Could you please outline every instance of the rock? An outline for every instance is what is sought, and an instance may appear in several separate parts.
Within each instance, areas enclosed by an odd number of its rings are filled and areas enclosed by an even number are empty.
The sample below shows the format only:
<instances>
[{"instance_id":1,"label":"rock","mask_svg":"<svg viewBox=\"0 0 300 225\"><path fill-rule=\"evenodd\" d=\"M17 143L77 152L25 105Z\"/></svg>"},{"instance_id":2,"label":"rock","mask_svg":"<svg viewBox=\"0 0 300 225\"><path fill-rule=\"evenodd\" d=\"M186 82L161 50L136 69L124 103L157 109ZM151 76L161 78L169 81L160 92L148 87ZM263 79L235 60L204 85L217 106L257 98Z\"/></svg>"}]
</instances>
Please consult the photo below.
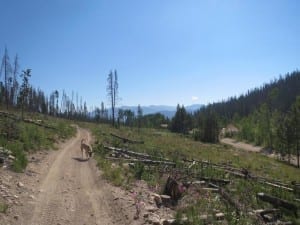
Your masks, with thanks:
<instances>
[{"instance_id":1,"label":"rock","mask_svg":"<svg viewBox=\"0 0 300 225\"><path fill-rule=\"evenodd\" d=\"M14 218L16 220L18 220L19 219L19 215L15 215Z\"/></svg>"},{"instance_id":2,"label":"rock","mask_svg":"<svg viewBox=\"0 0 300 225\"><path fill-rule=\"evenodd\" d=\"M152 213L151 213L148 218L147 221L151 224L157 225L161 225L161 223L159 215Z\"/></svg>"},{"instance_id":3,"label":"rock","mask_svg":"<svg viewBox=\"0 0 300 225\"><path fill-rule=\"evenodd\" d=\"M156 207L151 206L147 206L146 208L145 206L145 210L148 212L154 212L158 210Z\"/></svg>"},{"instance_id":4,"label":"rock","mask_svg":"<svg viewBox=\"0 0 300 225\"><path fill-rule=\"evenodd\" d=\"M156 194L153 194L155 203L156 203L157 207L161 207L162 203L162 199L161 199L160 195Z\"/></svg>"},{"instance_id":5,"label":"rock","mask_svg":"<svg viewBox=\"0 0 300 225\"><path fill-rule=\"evenodd\" d=\"M15 157L13 155L9 155L8 158L8 159L13 160L15 160Z\"/></svg>"},{"instance_id":6,"label":"rock","mask_svg":"<svg viewBox=\"0 0 300 225\"><path fill-rule=\"evenodd\" d=\"M33 200L36 198L32 195L29 195L29 197Z\"/></svg>"},{"instance_id":7,"label":"rock","mask_svg":"<svg viewBox=\"0 0 300 225\"><path fill-rule=\"evenodd\" d=\"M24 187L24 184L22 182L18 182L17 185L19 187Z\"/></svg>"},{"instance_id":8,"label":"rock","mask_svg":"<svg viewBox=\"0 0 300 225\"><path fill-rule=\"evenodd\" d=\"M217 220L223 220L225 217L224 213L216 213L215 216Z\"/></svg>"}]
</instances>

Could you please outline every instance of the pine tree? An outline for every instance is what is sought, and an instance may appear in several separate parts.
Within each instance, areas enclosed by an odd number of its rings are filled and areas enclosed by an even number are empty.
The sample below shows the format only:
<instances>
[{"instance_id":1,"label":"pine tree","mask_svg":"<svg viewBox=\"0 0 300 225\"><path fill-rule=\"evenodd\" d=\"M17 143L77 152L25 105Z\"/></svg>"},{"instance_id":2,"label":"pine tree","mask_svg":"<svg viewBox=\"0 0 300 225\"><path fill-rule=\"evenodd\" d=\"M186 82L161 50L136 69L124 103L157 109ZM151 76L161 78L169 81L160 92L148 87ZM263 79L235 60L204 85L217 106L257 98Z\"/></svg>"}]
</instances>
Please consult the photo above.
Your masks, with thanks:
<instances>
[{"instance_id":1,"label":"pine tree","mask_svg":"<svg viewBox=\"0 0 300 225\"><path fill-rule=\"evenodd\" d=\"M31 75L31 69L26 69L28 70L23 70L21 75L20 75L22 79L22 83L20 93L21 108L22 112L22 119L24 119L24 111L25 101L28 96L29 90L29 78Z\"/></svg>"}]
</instances>

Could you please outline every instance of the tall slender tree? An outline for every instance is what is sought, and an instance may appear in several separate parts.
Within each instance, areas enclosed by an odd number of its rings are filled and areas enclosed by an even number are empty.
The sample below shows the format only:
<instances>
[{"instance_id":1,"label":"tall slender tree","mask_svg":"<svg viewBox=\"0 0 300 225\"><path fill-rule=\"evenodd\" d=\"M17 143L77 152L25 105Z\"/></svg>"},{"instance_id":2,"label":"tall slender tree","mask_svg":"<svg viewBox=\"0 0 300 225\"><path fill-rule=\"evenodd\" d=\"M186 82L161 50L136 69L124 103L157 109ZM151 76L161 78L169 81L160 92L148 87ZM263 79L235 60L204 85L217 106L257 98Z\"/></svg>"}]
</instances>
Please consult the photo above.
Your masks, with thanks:
<instances>
[{"instance_id":1,"label":"tall slender tree","mask_svg":"<svg viewBox=\"0 0 300 225\"><path fill-rule=\"evenodd\" d=\"M14 61L13 67L12 86L11 97L11 101L12 105L16 105L17 99L17 94L19 86L17 78L19 73L19 64L18 55L16 55Z\"/></svg>"},{"instance_id":2,"label":"tall slender tree","mask_svg":"<svg viewBox=\"0 0 300 225\"><path fill-rule=\"evenodd\" d=\"M108 75L107 82L107 94L111 105L112 115L112 125L115 126L115 113L116 105L118 98L118 80L117 71L115 70L113 74L112 70Z\"/></svg>"},{"instance_id":3,"label":"tall slender tree","mask_svg":"<svg viewBox=\"0 0 300 225\"><path fill-rule=\"evenodd\" d=\"M11 80L10 78L12 70L8 53L7 47L5 47L5 51L4 55L2 59L1 70L0 68L0 73L1 75L3 70L4 72L4 85L5 97L6 107L8 110L9 102L9 84Z\"/></svg>"},{"instance_id":4,"label":"tall slender tree","mask_svg":"<svg viewBox=\"0 0 300 225\"><path fill-rule=\"evenodd\" d=\"M30 87L29 86L29 78L31 75L31 69L25 69L27 70L23 70L21 75L20 75L22 79L22 83L20 93L21 106L22 114L22 119L24 119L24 109L25 101L28 95Z\"/></svg>"},{"instance_id":5,"label":"tall slender tree","mask_svg":"<svg viewBox=\"0 0 300 225\"><path fill-rule=\"evenodd\" d=\"M139 105L138 104L137 113L137 125L139 129L140 129L142 125L143 111L141 106Z\"/></svg>"},{"instance_id":6,"label":"tall slender tree","mask_svg":"<svg viewBox=\"0 0 300 225\"><path fill-rule=\"evenodd\" d=\"M294 129L294 138L295 148L297 156L297 167L300 168L300 96L297 96L295 103L292 105L292 109L291 114L292 114L291 118Z\"/></svg>"}]
</instances>

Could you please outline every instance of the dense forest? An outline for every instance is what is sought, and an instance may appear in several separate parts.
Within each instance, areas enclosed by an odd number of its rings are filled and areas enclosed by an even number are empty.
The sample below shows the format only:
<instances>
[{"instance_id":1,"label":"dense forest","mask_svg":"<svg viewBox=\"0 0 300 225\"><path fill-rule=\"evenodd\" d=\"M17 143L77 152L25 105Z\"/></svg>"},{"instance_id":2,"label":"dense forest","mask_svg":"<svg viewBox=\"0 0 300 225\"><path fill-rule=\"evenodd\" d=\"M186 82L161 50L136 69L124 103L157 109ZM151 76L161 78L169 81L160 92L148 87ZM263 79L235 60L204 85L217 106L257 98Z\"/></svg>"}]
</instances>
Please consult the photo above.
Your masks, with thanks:
<instances>
[{"instance_id":1,"label":"dense forest","mask_svg":"<svg viewBox=\"0 0 300 225\"><path fill-rule=\"evenodd\" d=\"M238 97L232 97L225 101L210 104L200 109L195 113L191 115L186 112L183 106L178 106L177 111L171 123L170 129L175 132L184 133L192 129L195 139L207 142L218 142L221 127L225 127L229 124L233 124L240 131L236 133L236 138L258 145L263 146L270 150L274 150L278 152L283 156L287 155L289 157L293 154L297 155L299 167L300 137L300 71L295 71L283 77L282 76L261 87L250 90L245 94Z\"/></svg>"}]
</instances>

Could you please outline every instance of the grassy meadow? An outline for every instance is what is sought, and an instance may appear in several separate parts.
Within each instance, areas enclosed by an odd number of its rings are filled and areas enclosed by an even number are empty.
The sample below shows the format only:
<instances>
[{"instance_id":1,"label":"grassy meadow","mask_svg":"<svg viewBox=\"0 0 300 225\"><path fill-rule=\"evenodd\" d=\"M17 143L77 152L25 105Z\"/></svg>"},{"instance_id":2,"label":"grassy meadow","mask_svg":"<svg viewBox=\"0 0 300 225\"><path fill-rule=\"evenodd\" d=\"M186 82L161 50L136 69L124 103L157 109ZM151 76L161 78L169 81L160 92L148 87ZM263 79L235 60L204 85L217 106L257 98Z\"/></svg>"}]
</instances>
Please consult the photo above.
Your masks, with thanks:
<instances>
[{"instance_id":1,"label":"grassy meadow","mask_svg":"<svg viewBox=\"0 0 300 225\"><path fill-rule=\"evenodd\" d=\"M85 126L92 130L95 140L94 148L97 152L96 157L99 166L103 172L103 176L109 180L114 184L126 188L131 188L131 183L137 179L142 179L148 182L150 188L160 187L160 193L166 181L166 177L169 173L174 176L179 170L186 170L184 181L194 181L206 177L231 180L229 184L223 187L238 204L246 211L238 214L233 206L223 201L220 195L191 187L181 201L186 203L179 204L176 209L178 217L189 217L189 224L201 224L204 222L199 217L200 214L212 215L215 212L224 212L227 224L258 224L259 222L256 216L249 216L248 211L259 209L272 208L270 204L257 199L256 194L262 192L291 202L300 197L299 193L283 190L255 180L239 178L223 170L207 165L199 164L187 170L187 164L182 163L182 159L201 161L207 161L214 164L229 166L235 168L243 168L248 170L253 175L260 177L269 181L279 182L288 185L292 182L300 183L300 170L284 163L260 154L234 149L232 147L220 144L207 144L195 141L189 136L172 133L167 130L161 129L142 129L123 127L115 129L108 125L102 124L85 124ZM109 152L102 145L112 146L149 154L154 156L166 158L172 161L176 162L176 168L171 168L168 170L163 166L150 167L139 163L135 164L134 168L128 167L127 161L123 159L117 160L106 160ZM282 219L299 224L298 215L283 209ZM142 140L145 144L133 144L123 143L123 141L110 135L112 133L133 140ZM210 219L213 225L217 220L213 217ZM295 203L299 207L299 203Z\"/></svg>"}]
</instances>

